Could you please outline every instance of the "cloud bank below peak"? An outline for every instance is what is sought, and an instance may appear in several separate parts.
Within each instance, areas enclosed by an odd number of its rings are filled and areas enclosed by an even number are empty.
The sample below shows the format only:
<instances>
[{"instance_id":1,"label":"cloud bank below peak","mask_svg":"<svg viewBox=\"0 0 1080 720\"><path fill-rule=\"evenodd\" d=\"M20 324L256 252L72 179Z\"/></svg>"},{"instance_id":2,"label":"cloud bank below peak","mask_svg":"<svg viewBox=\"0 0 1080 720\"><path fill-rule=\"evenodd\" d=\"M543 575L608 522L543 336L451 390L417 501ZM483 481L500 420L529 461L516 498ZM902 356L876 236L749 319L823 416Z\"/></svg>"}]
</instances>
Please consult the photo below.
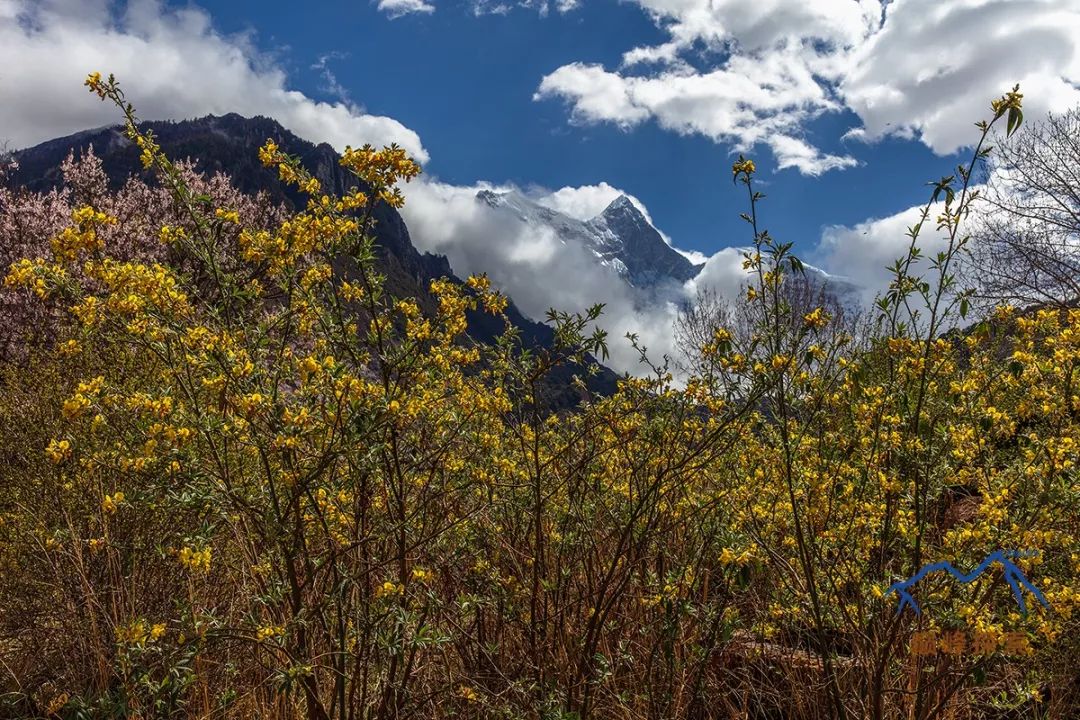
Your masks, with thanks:
<instances>
[{"instance_id":1,"label":"cloud bank below peak","mask_svg":"<svg viewBox=\"0 0 1080 720\"><path fill-rule=\"evenodd\" d=\"M691 299L691 288L675 282L658 291L633 287L614 265L601 262L591 248L559 232L560 223L539 222L526 211L531 207L546 208L583 223L603 213L618 197L624 196L648 219L648 211L638 199L607 183L562 188L553 191L536 188L522 190L513 186L482 183L470 186L447 185L429 177L408 185L402 214L418 249L446 255L454 271L462 276L486 271L495 285L506 291L524 314L541 320L549 308L580 312L598 302L606 305L599 324L609 332L610 366L619 371L635 373L645 371L638 353L623 336L633 332L648 349L651 360L679 356L673 328L681 306ZM482 201L478 196L508 196L508 206Z\"/></svg>"},{"instance_id":2,"label":"cloud bank below peak","mask_svg":"<svg viewBox=\"0 0 1080 720\"><path fill-rule=\"evenodd\" d=\"M272 56L257 49L250 35L223 35L214 30L208 13L194 6L172 9L152 0L132 0L122 6L108 0L85 2L0 0L0 67L9 68L0 84L0 137L16 148L119 120L116 109L79 90L83 79L90 70L116 74L143 119L180 119L231 112L272 117L299 136L315 142L328 142L340 151L347 143L382 145L396 142L422 162L429 156L416 132L392 118L370 114L344 99L333 103L318 101L289 88L286 74ZM33 68L33 72L16 72L16 68Z\"/></svg>"}]
</instances>

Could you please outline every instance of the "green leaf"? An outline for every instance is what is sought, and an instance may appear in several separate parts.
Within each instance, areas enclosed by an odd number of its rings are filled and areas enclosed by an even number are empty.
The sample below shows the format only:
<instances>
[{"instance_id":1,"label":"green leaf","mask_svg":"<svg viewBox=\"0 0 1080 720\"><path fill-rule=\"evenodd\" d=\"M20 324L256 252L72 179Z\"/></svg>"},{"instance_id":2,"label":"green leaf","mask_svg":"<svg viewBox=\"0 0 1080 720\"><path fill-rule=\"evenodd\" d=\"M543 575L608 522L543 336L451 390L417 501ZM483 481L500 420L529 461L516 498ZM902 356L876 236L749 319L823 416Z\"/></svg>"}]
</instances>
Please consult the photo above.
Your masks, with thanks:
<instances>
[{"instance_id":1,"label":"green leaf","mask_svg":"<svg viewBox=\"0 0 1080 720\"><path fill-rule=\"evenodd\" d=\"M1015 131L1019 129L1023 121L1023 112L1018 108L1012 108L1009 112L1007 123L1007 137L1012 135Z\"/></svg>"}]
</instances>

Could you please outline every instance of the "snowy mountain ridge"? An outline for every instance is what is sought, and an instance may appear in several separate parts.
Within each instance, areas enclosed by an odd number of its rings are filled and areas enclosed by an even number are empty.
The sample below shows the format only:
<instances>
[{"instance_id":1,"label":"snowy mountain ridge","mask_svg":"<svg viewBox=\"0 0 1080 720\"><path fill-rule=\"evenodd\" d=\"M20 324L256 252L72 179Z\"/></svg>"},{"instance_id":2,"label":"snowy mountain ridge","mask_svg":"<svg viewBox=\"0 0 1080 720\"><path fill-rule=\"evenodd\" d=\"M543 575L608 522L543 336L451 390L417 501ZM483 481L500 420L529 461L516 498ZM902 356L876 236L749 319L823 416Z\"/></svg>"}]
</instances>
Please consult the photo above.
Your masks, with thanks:
<instances>
[{"instance_id":1,"label":"snowy mountain ridge","mask_svg":"<svg viewBox=\"0 0 1080 720\"><path fill-rule=\"evenodd\" d=\"M584 221L567 215L533 200L518 191L480 190L476 199L498 212L510 214L529 226L549 228L562 243L580 245L597 258L598 263L615 271L631 286L643 290L650 290L673 282L681 285L695 276L701 268L669 245L627 196L621 195L609 204L601 214Z\"/></svg>"},{"instance_id":2,"label":"snowy mountain ridge","mask_svg":"<svg viewBox=\"0 0 1080 720\"><path fill-rule=\"evenodd\" d=\"M693 301L688 295L694 285L706 279L705 263L696 264L669 244L632 200L624 194L617 197L599 214L586 220L581 220L547 206L517 190L500 191L485 189L476 193L476 199L496 212L506 214L531 227L545 229L565 245L576 245L585 249L603 266L610 269L641 295L672 300L681 296L684 301ZM862 302L863 288L846 278L833 275L810 264L804 264L806 275L815 286L824 288L847 310L857 310ZM736 248L736 252L745 252L751 248Z\"/></svg>"}]
</instances>

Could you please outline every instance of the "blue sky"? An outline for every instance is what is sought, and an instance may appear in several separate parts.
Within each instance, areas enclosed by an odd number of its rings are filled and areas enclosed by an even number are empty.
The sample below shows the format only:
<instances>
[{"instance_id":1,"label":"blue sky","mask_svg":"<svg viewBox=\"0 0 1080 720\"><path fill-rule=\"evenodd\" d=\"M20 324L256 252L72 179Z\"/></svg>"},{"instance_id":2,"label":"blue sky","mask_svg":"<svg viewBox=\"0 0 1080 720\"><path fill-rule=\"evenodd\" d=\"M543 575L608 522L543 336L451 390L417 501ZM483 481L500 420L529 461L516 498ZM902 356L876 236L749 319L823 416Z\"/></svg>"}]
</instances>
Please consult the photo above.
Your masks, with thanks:
<instances>
[{"instance_id":1,"label":"blue sky","mask_svg":"<svg viewBox=\"0 0 1080 720\"><path fill-rule=\"evenodd\" d=\"M541 78L566 63L581 60L614 67L628 47L663 42L664 34L639 6L607 0L583 6L571 13L550 12L544 17L530 8L476 17L469 4L440 5L436 12L390 19L373 5L360 2L292 3L245 0L203 3L223 33L253 31L261 48L277 53L296 88L314 97L337 100L321 71L312 67L322 58L350 99L372 113L393 117L418 132L431 156L425 171L445 182L468 186L481 180L555 188L605 182L630 192L646 204L654 221L681 247L709 254L724 246L746 243L746 227L738 218L746 200L730 182L731 147L698 135L681 135L648 122L626 131L610 124L585 126L571 122L564 104L556 99L532 100ZM754 151L769 198L765 221L776 237L794 240L803 248L813 247L825 225L851 225L867 218L889 215L926 199L926 181L950 172L959 155L938 156L919 141L890 138L871 144L839 138L860 122L849 110L822 115L805 130L827 152L852 154L861 165L808 178L792 168L780 171L766 148Z\"/></svg>"}]
</instances>

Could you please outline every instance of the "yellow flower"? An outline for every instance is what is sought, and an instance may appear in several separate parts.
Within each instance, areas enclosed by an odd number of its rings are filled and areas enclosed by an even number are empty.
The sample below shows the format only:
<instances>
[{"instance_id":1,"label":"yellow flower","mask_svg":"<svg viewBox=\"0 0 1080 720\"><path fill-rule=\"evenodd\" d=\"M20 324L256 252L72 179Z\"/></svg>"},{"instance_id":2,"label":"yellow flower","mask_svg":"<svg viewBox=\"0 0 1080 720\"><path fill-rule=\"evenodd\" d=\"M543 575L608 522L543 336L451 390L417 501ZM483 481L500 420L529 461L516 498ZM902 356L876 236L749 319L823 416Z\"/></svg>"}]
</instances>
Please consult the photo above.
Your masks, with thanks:
<instances>
[{"instance_id":1,"label":"yellow flower","mask_svg":"<svg viewBox=\"0 0 1080 720\"><path fill-rule=\"evenodd\" d=\"M58 441L54 439L50 441L45 451L47 456L51 462L58 465L71 457L71 444L67 439Z\"/></svg>"},{"instance_id":2,"label":"yellow flower","mask_svg":"<svg viewBox=\"0 0 1080 720\"><path fill-rule=\"evenodd\" d=\"M269 167L277 162L279 158L277 144L272 140L268 139L263 146L259 149L258 154L260 160L264 165Z\"/></svg>"},{"instance_id":3,"label":"yellow flower","mask_svg":"<svg viewBox=\"0 0 1080 720\"><path fill-rule=\"evenodd\" d=\"M188 546L186 546L178 552L178 558L181 564L193 571L205 573L209 571L211 564L211 551L209 547L198 549Z\"/></svg>"},{"instance_id":4,"label":"yellow flower","mask_svg":"<svg viewBox=\"0 0 1080 720\"><path fill-rule=\"evenodd\" d=\"M283 636L285 633L284 627L271 625L263 625L257 628L256 635L257 640L261 642L268 640L275 637Z\"/></svg>"},{"instance_id":5,"label":"yellow flower","mask_svg":"<svg viewBox=\"0 0 1080 720\"><path fill-rule=\"evenodd\" d=\"M486 291L490 286L490 281L486 274L479 275L472 275L467 278L467 285L472 289L478 291Z\"/></svg>"},{"instance_id":6,"label":"yellow flower","mask_svg":"<svg viewBox=\"0 0 1080 720\"><path fill-rule=\"evenodd\" d=\"M737 176L741 174L748 178L756 171L756 167L753 161L740 155L739 160L734 163L732 167L733 175Z\"/></svg>"},{"instance_id":7,"label":"yellow flower","mask_svg":"<svg viewBox=\"0 0 1080 720\"><path fill-rule=\"evenodd\" d=\"M102 81L102 76L100 72L95 71L88 74L83 84L88 87L90 91L95 93L104 99L105 95L105 90Z\"/></svg>"},{"instance_id":8,"label":"yellow flower","mask_svg":"<svg viewBox=\"0 0 1080 720\"><path fill-rule=\"evenodd\" d=\"M376 597L385 597L399 595L404 591L403 587L391 581L386 581L376 589Z\"/></svg>"},{"instance_id":9,"label":"yellow flower","mask_svg":"<svg viewBox=\"0 0 1080 720\"><path fill-rule=\"evenodd\" d=\"M82 393L77 393L63 403L62 412L63 417L67 420L73 420L80 416L90 407L91 403L89 399Z\"/></svg>"},{"instance_id":10,"label":"yellow flower","mask_svg":"<svg viewBox=\"0 0 1080 720\"><path fill-rule=\"evenodd\" d=\"M125 497L123 492L117 492L110 496L108 495L104 496L102 503L102 508L105 513L110 514L115 513L119 505L124 501Z\"/></svg>"},{"instance_id":11,"label":"yellow flower","mask_svg":"<svg viewBox=\"0 0 1080 720\"><path fill-rule=\"evenodd\" d=\"M123 644L141 646L155 641L161 638L166 633L166 625L162 623L157 623L150 626L145 619L137 619L125 626L117 627L115 631L117 642Z\"/></svg>"},{"instance_id":12,"label":"yellow flower","mask_svg":"<svg viewBox=\"0 0 1080 720\"><path fill-rule=\"evenodd\" d=\"M48 717L59 714L62 709L66 706L70 698L68 692L62 692L53 698L47 706L45 714Z\"/></svg>"},{"instance_id":13,"label":"yellow flower","mask_svg":"<svg viewBox=\"0 0 1080 720\"><path fill-rule=\"evenodd\" d=\"M815 329L823 328L828 322L832 318L820 307L814 309L811 313L804 315L803 319L806 326Z\"/></svg>"},{"instance_id":14,"label":"yellow flower","mask_svg":"<svg viewBox=\"0 0 1080 720\"><path fill-rule=\"evenodd\" d=\"M238 212L235 210L226 210L222 208L217 208L215 211L215 216L225 222L229 222L235 224L239 224L240 220Z\"/></svg>"}]
</instances>

